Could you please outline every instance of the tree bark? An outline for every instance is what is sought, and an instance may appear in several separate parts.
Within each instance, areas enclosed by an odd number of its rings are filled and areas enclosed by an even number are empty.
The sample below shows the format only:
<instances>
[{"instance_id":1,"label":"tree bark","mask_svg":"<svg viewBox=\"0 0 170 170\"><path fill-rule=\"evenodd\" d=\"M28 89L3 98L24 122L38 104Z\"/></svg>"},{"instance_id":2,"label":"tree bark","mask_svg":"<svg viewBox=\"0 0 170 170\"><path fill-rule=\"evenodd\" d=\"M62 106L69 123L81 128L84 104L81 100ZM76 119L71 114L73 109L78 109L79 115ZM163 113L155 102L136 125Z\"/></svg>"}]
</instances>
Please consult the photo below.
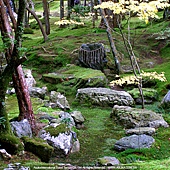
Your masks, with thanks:
<instances>
[{"instance_id":1,"label":"tree bark","mask_svg":"<svg viewBox=\"0 0 170 170\"><path fill-rule=\"evenodd\" d=\"M49 16L49 10L47 0L43 0L43 5L44 13L45 27L47 36L48 35L50 34L50 29Z\"/></svg>"},{"instance_id":2,"label":"tree bark","mask_svg":"<svg viewBox=\"0 0 170 170\"><path fill-rule=\"evenodd\" d=\"M18 119L18 121L20 121L24 119L27 119L29 122L33 131L36 131L36 126L35 117L34 117L32 105L28 89L24 76L24 74L21 65L19 65L15 70L15 74L14 72L12 79L13 77L14 86L17 96L19 109L20 113Z\"/></svg>"},{"instance_id":3,"label":"tree bark","mask_svg":"<svg viewBox=\"0 0 170 170\"><path fill-rule=\"evenodd\" d=\"M26 7L26 8L34 17L38 23L44 38L44 41L45 43L48 39L48 37L45 31L41 22L34 11L33 12L30 8Z\"/></svg>"},{"instance_id":4,"label":"tree bark","mask_svg":"<svg viewBox=\"0 0 170 170\"><path fill-rule=\"evenodd\" d=\"M118 59L118 53L114 42L112 36L111 29L109 25L109 21L108 23L106 16L105 18L106 15L104 10L102 9L100 9L101 15L106 27L106 29L109 41L113 56L114 62L115 62L116 72L119 76L120 72L120 63ZM98 0L99 4L101 4L101 0Z\"/></svg>"},{"instance_id":5,"label":"tree bark","mask_svg":"<svg viewBox=\"0 0 170 170\"><path fill-rule=\"evenodd\" d=\"M3 37L3 42L6 46L5 55L7 63L7 65L5 69L0 75L0 96L1 98L0 103L1 101L0 108L0 117L1 117L5 120L6 130L9 131L8 129L9 121L6 113L5 112L5 94L13 73L16 72L13 76L15 91L16 89L16 93L18 100L20 113L19 115L19 119L27 118L30 123L33 132L34 132L36 128L35 120L33 112L30 98L22 70L22 68L20 64L22 63L22 59L20 59L19 50L21 47L22 32L24 13L26 3L24 0L20 0L19 3L19 7L18 20L15 33L15 39L14 37L12 29L10 24L8 18L3 0L0 0L0 6L3 8L0 8L0 25L1 33ZM15 46L14 44L15 41Z\"/></svg>"},{"instance_id":6,"label":"tree bark","mask_svg":"<svg viewBox=\"0 0 170 170\"><path fill-rule=\"evenodd\" d=\"M64 0L60 0L60 19L61 21L64 17Z\"/></svg>"}]
</instances>

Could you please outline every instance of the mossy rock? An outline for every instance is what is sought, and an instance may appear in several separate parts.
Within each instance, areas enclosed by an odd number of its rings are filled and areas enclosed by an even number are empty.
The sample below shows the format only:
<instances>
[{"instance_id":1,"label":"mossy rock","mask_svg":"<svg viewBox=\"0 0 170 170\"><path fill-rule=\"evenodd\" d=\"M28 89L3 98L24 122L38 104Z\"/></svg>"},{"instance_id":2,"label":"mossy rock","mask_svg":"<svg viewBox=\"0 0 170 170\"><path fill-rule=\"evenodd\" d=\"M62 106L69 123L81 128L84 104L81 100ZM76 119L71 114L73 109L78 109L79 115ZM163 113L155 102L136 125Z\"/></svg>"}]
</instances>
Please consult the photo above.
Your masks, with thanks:
<instances>
[{"instance_id":1,"label":"mossy rock","mask_svg":"<svg viewBox=\"0 0 170 170\"><path fill-rule=\"evenodd\" d=\"M52 155L54 150L52 146L48 145L45 141L39 138L33 138L25 137L20 138L23 140L25 146L25 150L31 152L37 156L42 160L40 161L46 162L48 163Z\"/></svg>"},{"instance_id":2,"label":"mossy rock","mask_svg":"<svg viewBox=\"0 0 170 170\"><path fill-rule=\"evenodd\" d=\"M20 153L19 152L24 150L24 147L20 140L20 139L13 135L9 134L1 134L0 139L0 148L6 149L6 150L8 153L13 155L14 154Z\"/></svg>"},{"instance_id":3,"label":"mossy rock","mask_svg":"<svg viewBox=\"0 0 170 170\"><path fill-rule=\"evenodd\" d=\"M44 81L51 84L50 86L51 86L55 85L55 89L61 89L61 91L63 87L64 91L66 94L70 92L70 88L74 90L72 93L76 93L76 90L80 88L91 87L107 87L108 80L107 79L105 75L100 70L96 70L88 68L78 67L80 66L70 65L72 66L65 67L65 68L58 71L58 73L53 73L43 74L42 79Z\"/></svg>"},{"instance_id":4,"label":"mossy rock","mask_svg":"<svg viewBox=\"0 0 170 170\"><path fill-rule=\"evenodd\" d=\"M64 133L68 131L67 125L65 123L61 123L61 124L55 127L51 126L48 127L44 129L47 133L49 132L51 136L57 136L61 133Z\"/></svg>"}]
</instances>

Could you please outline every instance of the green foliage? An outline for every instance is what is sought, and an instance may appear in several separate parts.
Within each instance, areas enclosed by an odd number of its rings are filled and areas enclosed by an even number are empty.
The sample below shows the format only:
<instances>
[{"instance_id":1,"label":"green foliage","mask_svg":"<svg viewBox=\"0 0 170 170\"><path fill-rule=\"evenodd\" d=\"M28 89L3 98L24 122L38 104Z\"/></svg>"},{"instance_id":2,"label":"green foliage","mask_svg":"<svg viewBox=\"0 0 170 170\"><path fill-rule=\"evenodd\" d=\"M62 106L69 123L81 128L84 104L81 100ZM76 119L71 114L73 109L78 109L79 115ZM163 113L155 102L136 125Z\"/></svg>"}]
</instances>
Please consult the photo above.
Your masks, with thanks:
<instances>
[{"instance_id":1,"label":"green foliage","mask_svg":"<svg viewBox=\"0 0 170 170\"><path fill-rule=\"evenodd\" d=\"M74 5L74 7L70 9L71 16L71 20L72 19L78 22L81 22L81 18L79 17L85 17L90 11L90 7L89 6L85 6L78 4L79 5Z\"/></svg>"},{"instance_id":2,"label":"green foliage","mask_svg":"<svg viewBox=\"0 0 170 170\"><path fill-rule=\"evenodd\" d=\"M24 28L24 34L33 34L35 32L30 28Z\"/></svg>"},{"instance_id":3,"label":"green foliage","mask_svg":"<svg viewBox=\"0 0 170 170\"><path fill-rule=\"evenodd\" d=\"M45 131L50 133L51 136L55 136L55 137L59 135L59 133L64 133L68 131L68 129L66 123L64 123L66 122L62 123L56 127L48 126L50 127L45 128Z\"/></svg>"},{"instance_id":4,"label":"green foliage","mask_svg":"<svg viewBox=\"0 0 170 170\"><path fill-rule=\"evenodd\" d=\"M4 117L0 117L0 127L1 125L4 129L5 127L6 118Z\"/></svg>"}]
</instances>

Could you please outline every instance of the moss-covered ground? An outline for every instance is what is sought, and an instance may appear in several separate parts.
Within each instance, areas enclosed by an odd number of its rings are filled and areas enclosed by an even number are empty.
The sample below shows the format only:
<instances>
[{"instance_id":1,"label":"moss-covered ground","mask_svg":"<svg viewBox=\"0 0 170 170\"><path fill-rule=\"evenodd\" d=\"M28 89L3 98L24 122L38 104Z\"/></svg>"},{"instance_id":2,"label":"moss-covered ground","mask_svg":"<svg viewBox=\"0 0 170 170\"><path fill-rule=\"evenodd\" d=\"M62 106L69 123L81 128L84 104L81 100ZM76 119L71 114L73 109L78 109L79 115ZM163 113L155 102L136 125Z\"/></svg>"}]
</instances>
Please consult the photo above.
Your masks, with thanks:
<instances>
[{"instance_id":1,"label":"moss-covered ground","mask_svg":"<svg viewBox=\"0 0 170 170\"><path fill-rule=\"evenodd\" d=\"M97 158L105 156L113 156L119 159L121 163L125 164L130 163L134 165L139 165L142 170L149 170L170 169L169 165L170 161L170 146L170 128L159 128L154 136L156 142L150 149L128 150L120 153L115 151L113 148L115 141L119 139L125 135L124 129L113 120L109 118L112 108L103 108L84 105L79 106L75 105L74 100L75 96L70 96L69 94L68 99L72 110L77 110L81 111L86 120L84 129L76 130L81 147L80 152L72 154L66 158L59 159L53 158L50 164L41 163L35 158L31 156L29 158L13 157L12 162L22 162L23 165L33 167L34 165L39 166L44 166L53 165L52 163L56 163L60 162L83 166L83 165L90 166L94 165ZM97 27L100 22L100 18L96 22L96 26L92 28L92 24L89 20L85 20L85 26L76 28L74 27L60 28L53 23L60 19L57 17L50 17L51 29L51 33L47 42L43 43L43 38L39 29L33 29L34 33L32 34L24 34L23 46L27 48L26 54L28 59L24 64L24 67L32 69L35 78L38 86L42 87L45 83L41 80L42 74L57 71L68 64L73 63L77 58L77 53L75 53L83 43L88 43L99 42L104 43L106 47L109 47L106 31ZM134 50L136 52L141 70L150 71L164 72L168 82L158 82L154 88L158 90L160 99L166 94L168 90L167 87L170 82L170 61L169 40L158 40L154 37L169 27L169 21L157 20L147 25L136 18L132 18L131 28ZM118 50L120 54L120 61L122 65L127 65L130 63L121 38L117 29L114 30L113 35ZM7 96L7 109L10 119L18 115L18 109L15 95L11 96ZM166 121L170 124L170 111L164 110L158 107L160 102L160 101L152 105L146 105L147 108L157 112L162 113ZM43 105L36 99L32 99L34 113L37 114L39 109L44 109ZM114 65L113 59L111 53L107 52L107 58L109 62L109 67L113 67ZM145 62L154 62L154 68L147 68ZM54 111L51 109L45 109L47 113L51 114ZM41 6L39 3L38 11L41 11ZM126 26L122 29L127 33ZM5 166L3 161L0 165ZM160 12L160 16L162 16L162 12ZM0 50L3 50L1 45ZM53 10L55 10L53 5ZM9 161L5 163L6 165Z\"/></svg>"}]
</instances>

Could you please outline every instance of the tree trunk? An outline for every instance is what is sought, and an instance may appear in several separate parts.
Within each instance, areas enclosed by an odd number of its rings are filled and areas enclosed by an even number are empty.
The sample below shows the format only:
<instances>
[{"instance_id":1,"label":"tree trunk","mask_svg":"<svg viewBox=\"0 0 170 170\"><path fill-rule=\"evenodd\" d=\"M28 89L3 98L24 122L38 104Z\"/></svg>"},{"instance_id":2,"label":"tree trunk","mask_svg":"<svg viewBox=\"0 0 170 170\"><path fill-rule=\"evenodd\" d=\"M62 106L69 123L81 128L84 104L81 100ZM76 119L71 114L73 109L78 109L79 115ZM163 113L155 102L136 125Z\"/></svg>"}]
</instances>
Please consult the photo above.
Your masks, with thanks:
<instances>
[{"instance_id":1,"label":"tree trunk","mask_svg":"<svg viewBox=\"0 0 170 170\"><path fill-rule=\"evenodd\" d=\"M6 55L7 65L4 70L0 73L0 141L1 147L2 147L7 150L7 152L12 154L17 153L22 150L23 150L23 146L18 138L16 138L13 134L9 123L8 114L6 113L5 104L5 99L6 91L10 81L15 68L20 64L21 61L18 57L18 60L15 56L14 58L12 57L14 48L14 38L11 26L10 25L6 11L4 1L2 0L0 0L0 26L1 34L3 37L3 42L6 46Z\"/></svg>"},{"instance_id":2,"label":"tree trunk","mask_svg":"<svg viewBox=\"0 0 170 170\"><path fill-rule=\"evenodd\" d=\"M36 126L35 117L34 117L32 105L28 89L24 76L24 74L21 65L19 65L15 70L15 71L12 78L13 78L13 82L15 90L17 97L19 109L20 113L19 114L18 121L20 121L24 119L27 119L29 122L31 126L33 132L36 133Z\"/></svg>"},{"instance_id":3,"label":"tree trunk","mask_svg":"<svg viewBox=\"0 0 170 170\"><path fill-rule=\"evenodd\" d=\"M106 27L106 29L109 41L113 56L113 57L115 64L116 70L116 74L118 74L119 76L120 72L120 63L118 59L118 53L114 42L112 36L111 30L109 25L109 21L108 23L106 16L105 11L106 10L100 9L101 15ZM101 0L98 0L99 4L101 4Z\"/></svg>"},{"instance_id":4,"label":"tree trunk","mask_svg":"<svg viewBox=\"0 0 170 170\"><path fill-rule=\"evenodd\" d=\"M41 22L34 11L33 12L30 8L26 7L26 8L34 17L38 23L44 38L45 43L48 39L48 37L45 31L44 30L43 26Z\"/></svg>"},{"instance_id":5,"label":"tree trunk","mask_svg":"<svg viewBox=\"0 0 170 170\"><path fill-rule=\"evenodd\" d=\"M119 18L119 15L115 14L114 15L112 11L108 9L104 9L104 10L106 17L107 20L110 28L113 29L118 27L118 22L117 22ZM102 18L100 23L99 28L106 28L105 22L103 18ZM100 2L105 2L106 1L107 3L108 0L104 0ZM116 2L116 1L117 0L113 1Z\"/></svg>"},{"instance_id":6,"label":"tree trunk","mask_svg":"<svg viewBox=\"0 0 170 170\"><path fill-rule=\"evenodd\" d=\"M64 17L64 0L60 0L60 19L61 21Z\"/></svg>"},{"instance_id":7,"label":"tree trunk","mask_svg":"<svg viewBox=\"0 0 170 170\"><path fill-rule=\"evenodd\" d=\"M19 48L21 48L21 42L23 22L25 6L25 1L20 0L22 1L18 2L20 3L20 7L18 15L18 20L16 28L17 28L15 34L15 40L14 42L14 38L11 26L8 19L7 13L5 8L0 8L0 25L1 33L3 37L3 40L4 44L9 45L6 47L6 51L5 56L6 56L7 66L3 72L2 70L1 77L1 87L0 89L2 94L1 109L2 113L2 117L4 117L5 112L3 106L4 102L4 98L8 85L13 73L14 73L15 70L15 74L13 76L15 91L16 89L16 94L18 99L19 107L20 112L19 119L27 118L30 123L31 126L34 133L35 127L35 121L32 109L31 101L22 70L21 64L21 60L19 54ZM4 6L2 0L0 0L0 6ZM5 119L8 125L8 120L6 115Z\"/></svg>"},{"instance_id":8,"label":"tree trunk","mask_svg":"<svg viewBox=\"0 0 170 170\"><path fill-rule=\"evenodd\" d=\"M50 33L50 29L49 16L49 10L47 0L43 0L44 16L45 24L46 34L49 35Z\"/></svg>"}]
</instances>

